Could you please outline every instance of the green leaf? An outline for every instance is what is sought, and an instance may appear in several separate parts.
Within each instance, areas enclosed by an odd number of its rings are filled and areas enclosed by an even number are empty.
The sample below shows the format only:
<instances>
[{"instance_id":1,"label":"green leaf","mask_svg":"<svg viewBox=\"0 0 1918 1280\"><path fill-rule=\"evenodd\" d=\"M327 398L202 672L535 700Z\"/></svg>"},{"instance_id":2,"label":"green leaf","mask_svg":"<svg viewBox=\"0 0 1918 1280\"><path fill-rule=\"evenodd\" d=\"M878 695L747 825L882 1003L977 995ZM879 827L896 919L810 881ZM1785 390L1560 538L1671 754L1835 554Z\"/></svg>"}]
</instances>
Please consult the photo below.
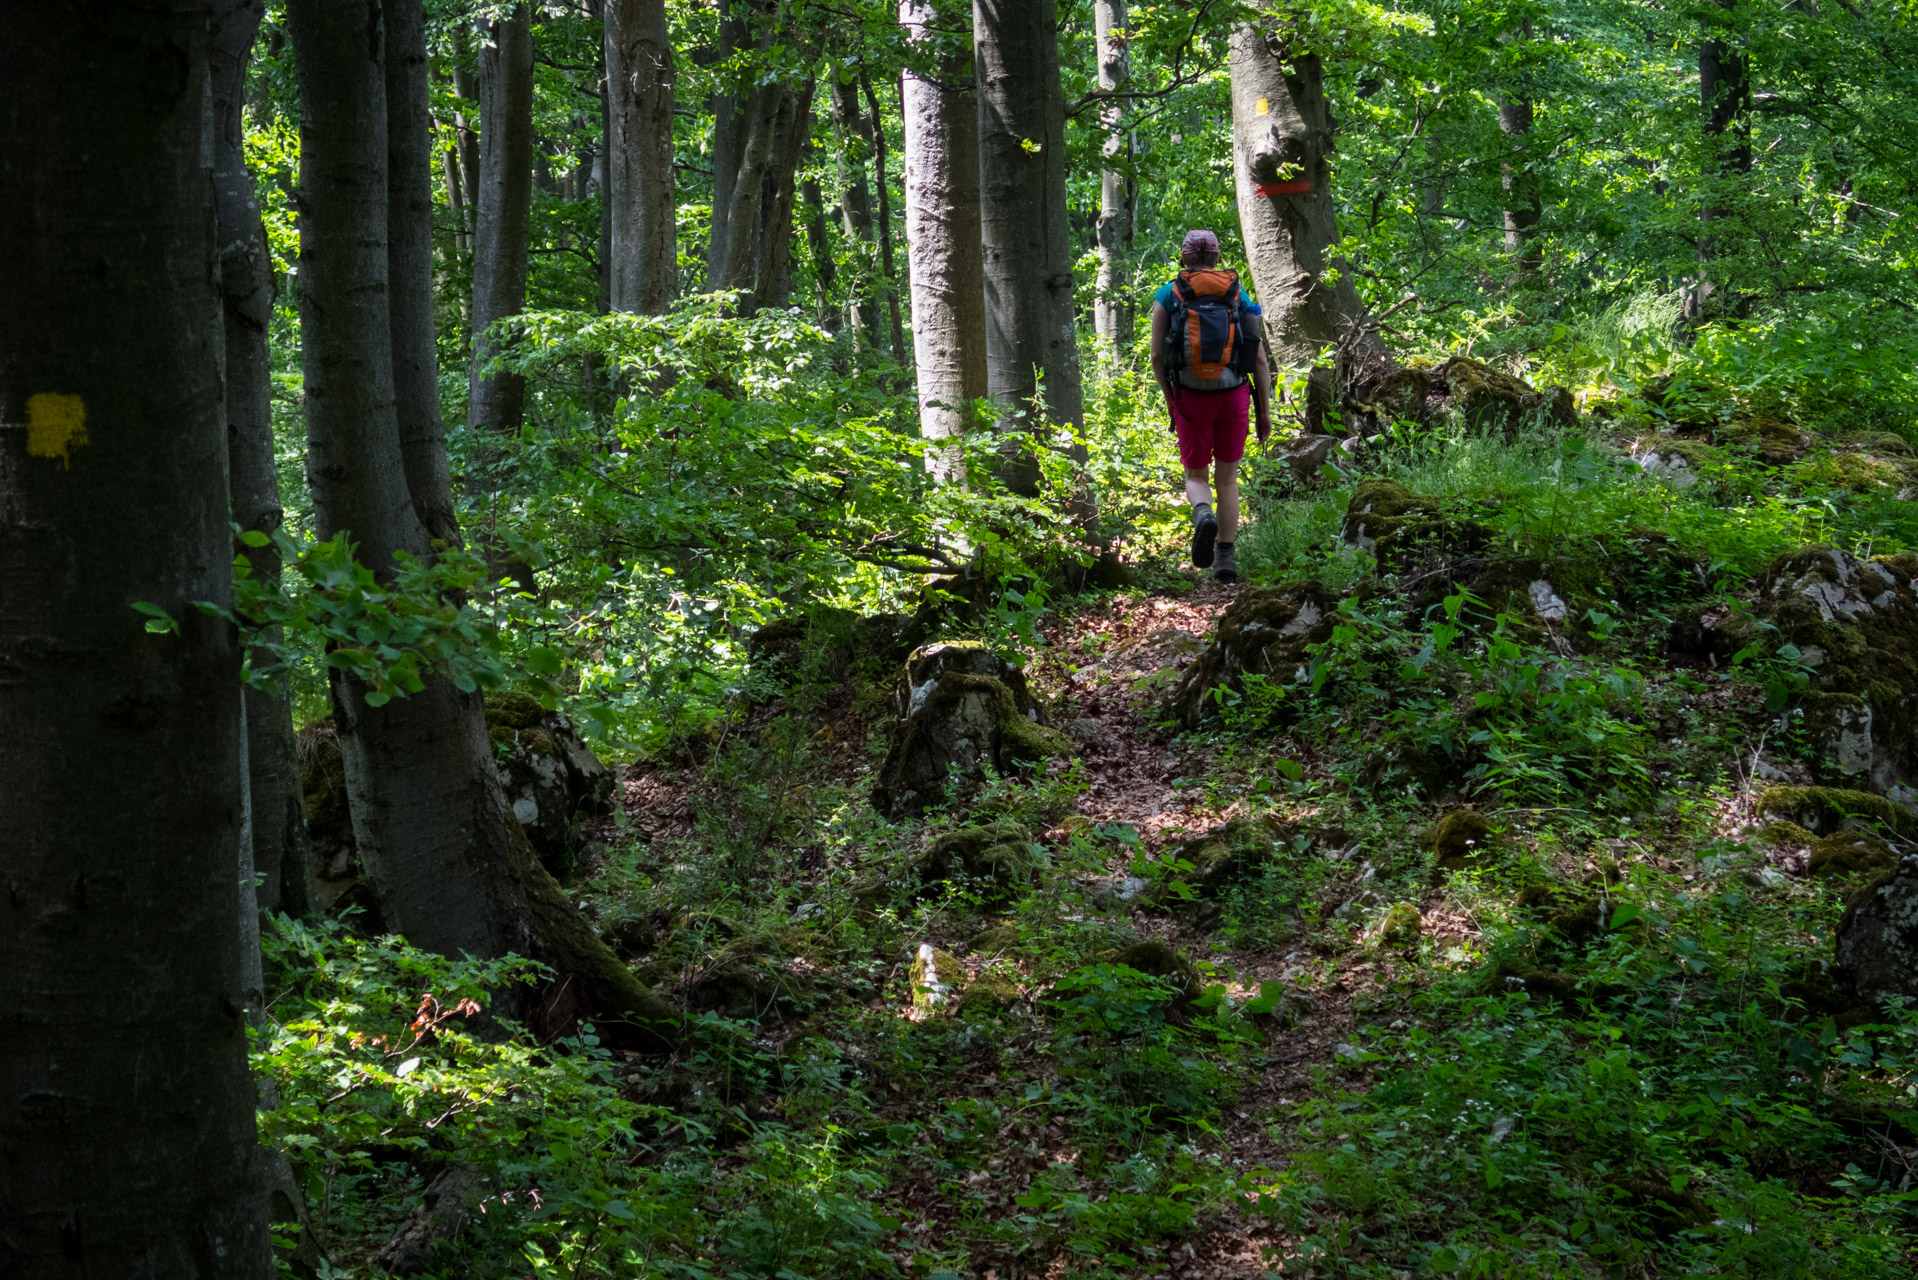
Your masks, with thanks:
<instances>
[{"instance_id":1,"label":"green leaf","mask_svg":"<svg viewBox=\"0 0 1918 1280\"><path fill-rule=\"evenodd\" d=\"M1619 903L1613 907L1608 926L1614 930L1622 928L1640 918L1643 913L1643 908L1640 904L1630 903Z\"/></svg>"}]
</instances>

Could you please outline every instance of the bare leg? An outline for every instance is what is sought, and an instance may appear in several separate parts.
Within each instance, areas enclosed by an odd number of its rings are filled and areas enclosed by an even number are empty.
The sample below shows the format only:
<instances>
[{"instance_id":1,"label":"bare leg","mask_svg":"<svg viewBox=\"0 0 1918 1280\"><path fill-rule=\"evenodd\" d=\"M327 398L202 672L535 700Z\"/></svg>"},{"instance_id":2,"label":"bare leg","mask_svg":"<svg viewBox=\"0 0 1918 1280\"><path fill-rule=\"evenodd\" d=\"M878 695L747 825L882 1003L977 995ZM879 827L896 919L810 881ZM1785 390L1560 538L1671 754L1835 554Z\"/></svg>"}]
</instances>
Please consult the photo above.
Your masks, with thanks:
<instances>
[{"instance_id":1,"label":"bare leg","mask_svg":"<svg viewBox=\"0 0 1918 1280\"><path fill-rule=\"evenodd\" d=\"M1218 541L1229 544L1234 542L1239 515L1238 463L1221 461L1216 464L1217 516L1219 524ZM1192 473L1188 472L1188 494L1192 487Z\"/></svg>"},{"instance_id":2,"label":"bare leg","mask_svg":"<svg viewBox=\"0 0 1918 1280\"><path fill-rule=\"evenodd\" d=\"M1202 467L1196 470L1185 469L1185 491L1188 504L1195 507L1201 504L1210 506L1212 501L1212 493L1206 469Z\"/></svg>"}]
</instances>

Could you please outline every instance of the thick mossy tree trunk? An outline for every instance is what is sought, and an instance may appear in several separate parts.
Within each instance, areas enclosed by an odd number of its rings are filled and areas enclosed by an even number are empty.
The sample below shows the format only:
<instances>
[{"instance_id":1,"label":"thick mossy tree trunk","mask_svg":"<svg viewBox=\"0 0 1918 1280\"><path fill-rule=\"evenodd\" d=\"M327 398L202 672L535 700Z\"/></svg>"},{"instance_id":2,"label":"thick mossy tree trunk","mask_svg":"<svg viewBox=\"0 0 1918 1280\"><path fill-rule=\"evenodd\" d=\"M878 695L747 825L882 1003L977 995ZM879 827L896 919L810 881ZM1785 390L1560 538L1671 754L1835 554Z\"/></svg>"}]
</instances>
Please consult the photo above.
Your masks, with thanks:
<instances>
[{"instance_id":1,"label":"thick mossy tree trunk","mask_svg":"<svg viewBox=\"0 0 1918 1280\"><path fill-rule=\"evenodd\" d=\"M602 1015L632 1017L640 1039L661 1040L671 1011L611 955L536 861L524 834L506 808L477 694L461 694L447 678L433 677L422 691L374 707L357 677L339 671L331 692L358 852L387 924L421 947L448 955L527 954L553 965L565 987ZM394 384L390 297L385 71L379 43L367 41L360 0L288 0L287 13L302 88L300 297L311 483L320 535L351 534L363 564L390 578L398 551L425 558L432 552L402 461Z\"/></svg>"},{"instance_id":2,"label":"thick mossy tree trunk","mask_svg":"<svg viewBox=\"0 0 1918 1280\"><path fill-rule=\"evenodd\" d=\"M216 6L211 58L214 118L214 189L219 241L224 335L229 498L232 519L242 530L273 533L282 521L271 411L271 362L267 338L276 288L252 174L243 155L245 73L250 50L264 13L264 0L223 0ZM248 781L252 818L252 863L259 876L258 907L303 915L313 908L312 881L287 682L283 677L267 688L247 688L243 695L247 723ZM253 576L277 583L282 568L276 547L244 548ZM273 659L262 651L255 659L263 667Z\"/></svg>"},{"instance_id":3,"label":"thick mossy tree trunk","mask_svg":"<svg viewBox=\"0 0 1918 1280\"><path fill-rule=\"evenodd\" d=\"M1131 142L1120 101L1102 101L1098 112L1107 166L1101 171L1101 203L1095 238L1099 264L1094 306L1095 330L1106 351L1119 358L1132 343L1135 309L1126 292L1125 266L1131 254L1133 235L1133 181L1130 174ZM1125 32L1127 22L1125 0L1094 0L1096 78L1099 92L1119 95L1129 88L1130 65Z\"/></svg>"},{"instance_id":4,"label":"thick mossy tree trunk","mask_svg":"<svg viewBox=\"0 0 1918 1280\"><path fill-rule=\"evenodd\" d=\"M843 229L856 254L859 269L846 298L845 323L856 326L860 339L871 349L881 345L877 308L874 299L875 230L871 190L865 165L872 151L871 124L860 106L857 85L851 81L829 80L829 99L839 145L835 152L836 171L841 191L840 210Z\"/></svg>"},{"instance_id":5,"label":"thick mossy tree trunk","mask_svg":"<svg viewBox=\"0 0 1918 1280\"><path fill-rule=\"evenodd\" d=\"M432 150L425 15L422 0L384 0L387 42L385 64L387 145L389 302L396 407L402 462L414 509L429 538L453 547L462 539L453 498L439 394L434 301Z\"/></svg>"},{"instance_id":6,"label":"thick mossy tree trunk","mask_svg":"<svg viewBox=\"0 0 1918 1280\"><path fill-rule=\"evenodd\" d=\"M932 444L926 455L926 467L939 482L965 481L964 435L969 425L973 403L987 394L983 253L980 236L978 109L969 55L944 58L929 77L907 73L903 84L905 215L921 434ZM930 44L938 17L930 0L899 0L899 17L909 40Z\"/></svg>"},{"instance_id":7,"label":"thick mossy tree trunk","mask_svg":"<svg viewBox=\"0 0 1918 1280\"><path fill-rule=\"evenodd\" d=\"M1333 124L1323 91L1321 62L1317 54L1291 52L1282 36L1251 25L1240 25L1230 37L1235 179L1241 230L1257 292L1265 314L1268 343L1275 362L1294 369L1311 367L1326 347L1349 335L1357 337L1366 312L1347 272L1341 271L1333 284L1324 279L1338 235L1330 189Z\"/></svg>"},{"instance_id":8,"label":"thick mossy tree trunk","mask_svg":"<svg viewBox=\"0 0 1918 1280\"><path fill-rule=\"evenodd\" d=\"M604 11L607 108L610 122L609 161L611 209L610 308L637 314L665 314L677 291L677 192L674 171L674 112L676 71L663 0L606 0Z\"/></svg>"},{"instance_id":9,"label":"thick mossy tree trunk","mask_svg":"<svg viewBox=\"0 0 1918 1280\"><path fill-rule=\"evenodd\" d=\"M518 314L524 307L528 275L532 189L532 154L533 49L530 7L522 2L486 26L478 55L481 129L471 316L473 351L468 421L471 427L516 433L523 421L525 377L511 372L485 373L486 366L502 349L488 330L497 321Z\"/></svg>"},{"instance_id":10,"label":"thick mossy tree trunk","mask_svg":"<svg viewBox=\"0 0 1918 1280\"><path fill-rule=\"evenodd\" d=\"M22 51L0 119L0 297L0 611L0 1096L0 1273L37 1280L138 1276L265 1280L274 1274L264 1193L256 1181L254 1088L247 1071L237 858L242 819L243 714L236 634L193 604L232 600L209 53L210 4L17 5L8 29ZM136 604L156 606L176 622L172 634L148 632Z\"/></svg>"},{"instance_id":11,"label":"thick mossy tree trunk","mask_svg":"<svg viewBox=\"0 0 1918 1280\"><path fill-rule=\"evenodd\" d=\"M1082 388L1073 303L1073 280L1065 180L1064 109L1058 57L1056 7L1052 0L974 0L975 65L980 111L981 212L989 394L1002 408L1001 432L1022 437L1048 422L1083 426ZM1038 493L1039 467L1020 439L1001 474L1011 490L1030 495Z\"/></svg>"}]
</instances>

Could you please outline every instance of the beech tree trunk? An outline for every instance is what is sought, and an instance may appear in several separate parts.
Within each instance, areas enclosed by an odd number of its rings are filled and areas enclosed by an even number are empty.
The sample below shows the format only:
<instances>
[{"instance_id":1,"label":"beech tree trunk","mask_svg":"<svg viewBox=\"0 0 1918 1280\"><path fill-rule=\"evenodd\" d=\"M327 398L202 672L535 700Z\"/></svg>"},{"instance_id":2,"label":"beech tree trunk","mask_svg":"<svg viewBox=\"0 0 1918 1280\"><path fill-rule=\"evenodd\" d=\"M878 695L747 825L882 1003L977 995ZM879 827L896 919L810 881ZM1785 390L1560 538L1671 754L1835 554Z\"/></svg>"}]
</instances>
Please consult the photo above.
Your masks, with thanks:
<instances>
[{"instance_id":1,"label":"beech tree trunk","mask_svg":"<svg viewBox=\"0 0 1918 1280\"><path fill-rule=\"evenodd\" d=\"M809 145L813 86L810 82L786 92L775 127L775 155L765 175L754 299L757 307L782 307L790 306L793 262L794 210L797 192L797 172Z\"/></svg>"},{"instance_id":2,"label":"beech tree trunk","mask_svg":"<svg viewBox=\"0 0 1918 1280\"><path fill-rule=\"evenodd\" d=\"M666 313L677 290L677 192L674 174L674 89L676 72L663 0L607 0L604 7L607 105L610 119L611 228L610 309L641 314Z\"/></svg>"},{"instance_id":3,"label":"beech tree trunk","mask_svg":"<svg viewBox=\"0 0 1918 1280\"><path fill-rule=\"evenodd\" d=\"M1542 265L1542 255L1533 243L1534 229L1543 214L1537 179L1530 170L1527 154L1529 137L1534 125L1533 101L1528 93L1521 91L1504 95L1499 106L1499 126L1508 140L1513 156L1501 165L1501 184L1506 196L1503 214L1505 250L1520 280L1537 277ZM1522 19L1516 39L1529 42L1531 36L1531 20Z\"/></svg>"},{"instance_id":4,"label":"beech tree trunk","mask_svg":"<svg viewBox=\"0 0 1918 1280\"><path fill-rule=\"evenodd\" d=\"M989 395L1002 407L1001 431L1025 435L1048 423L1083 425L1081 376L1077 348L1065 181L1064 112L1058 56L1054 0L974 0L975 62L980 111L981 214ZM1038 463L1020 446L1001 475L1016 493L1037 494L1039 479Z\"/></svg>"},{"instance_id":5,"label":"beech tree trunk","mask_svg":"<svg viewBox=\"0 0 1918 1280\"><path fill-rule=\"evenodd\" d=\"M210 4L17 5L9 31L22 50L0 118L0 297L0 584L0 973L0 1272L36 1280L134 1276L267 1280L273 1272L247 1062L236 854L242 819L243 716L237 640L230 625L193 608L193 601L231 602L231 560L209 56ZM134 602L153 603L178 622L175 634L148 634Z\"/></svg>"},{"instance_id":6,"label":"beech tree trunk","mask_svg":"<svg viewBox=\"0 0 1918 1280\"><path fill-rule=\"evenodd\" d=\"M892 222L886 140L883 119L869 76L862 72L861 83L870 111L870 129L873 143L874 169L878 197L877 224L885 296L889 322L890 350L895 361L903 366L907 361L891 227Z\"/></svg>"},{"instance_id":7,"label":"beech tree trunk","mask_svg":"<svg viewBox=\"0 0 1918 1280\"><path fill-rule=\"evenodd\" d=\"M1699 44L1699 61L1702 122L1709 162L1717 175L1706 179L1708 194L1700 213L1702 228L1697 247L1702 265L1721 257L1724 249L1712 226L1726 216L1728 190L1740 186L1753 165L1749 118L1751 92L1749 64L1738 42L1721 34L1730 24L1729 15ZM1712 310L1715 284L1702 269L1698 280L1688 293L1686 307L1689 320L1700 321ZM1728 15L1736 9L1736 0L1716 0L1716 7Z\"/></svg>"},{"instance_id":8,"label":"beech tree trunk","mask_svg":"<svg viewBox=\"0 0 1918 1280\"><path fill-rule=\"evenodd\" d=\"M1113 162L1130 164L1131 136L1124 126L1124 109L1117 101L1102 102L1098 114L1104 138L1101 149L1108 163L1101 173L1101 205L1095 236L1098 258L1098 269L1094 308L1095 331L1107 351L1118 359L1132 343L1135 309L1127 292L1125 265L1131 254L1133 235L1133 181L1128 171ZM1094 0L1095 50L1098 89L1106 93L1122 93L1129 87L1129 54L1123 33L1127 24L1125 0Z\"/></svg>"},{"instance_id":9,"label":"beech tree trunk","mask_svg":"<svg viewBox=\"0 0 1918 1280\"><path fill-rule=\"evenodd\" d=\"M498 339L487 332L494 323L523 310L527 286L532 188L532 78L533 56L530 7L522 2L489 26L478 57L482 124L471 312L473 351L468 422L472 427L516 433L523 421L525 379L515 372L485 373L485 365L503 351Z\"/></svg>"},{"instance_id":10,"label":"beech tree trunk","mask_svg":"<svg viewBox=\"0 0 1918 1280\"><path fill-rule=\"evenodd\" d=\"M1235 177L1241 228L1258 296L1264 308L1267 339L1275 363L1296 369L1310 367L1323 349L1363 322L1365 311L1347 272L1332 285L1322 280L1338 237L1334 205L1329 191L1332 120L1323 92L1321 63L1317 54L1291 54L1280 36L1242 24L1230 39Z\"/></svg>"},{"instance_id":11,"label":"beech tree trunk","mask_svg":"<svg viewBox=\"0 0 1918 1280\"><path fill-rule=\"evenodd\" d=\"M775 80L756 87L748 98L737 122L741 132L723 257L714 260L714 289L737 291L737 314L749 315L760 305L757 295L766 258L766 237L778 197L777 186L782 165L789 184L792 158L789 150L794 90Z\"/></svg>"},{"instance_id":12,"label":"beech tree trunk","mask_svg":"<svg viewBox=\"0 0 1918 1280\"><path fill-rule=\"evenodd\" d=\"M283 523L271 413L271 365L268 336L276 287L252 173L246 168L243 151L245 74L248 57L264 12L264 0L222 0L216 8L210 68L215 119L214 188L220 250L230 514L242 530L272 534ZM259 873L258 908L304 915L312 906L312 871L307 855L304 801L300 787L287 682L282 677L269 689L244 689L254 869ZM244 548L254 576L277 583L282 568L276 547ZM263 666L272 659L263 652L255 660Z\"/></svg>"},{"instance_id":13,"label":"beech tree trunk","mask_svg":"<svg viewBox=\"0 0 1918 1280\"><path fill-rule=\"evenodd\" d=\"M835 79L828 82L831 109L840 144L834 156L841 193L841 215L844 232L854 248L859 269L847 293L845 322L855 327L865 345L876 350L881 343L873 286L875 238L871 191L864 164L872 149L870 123L859 105L857 85Z\"/></svg>"},{"instance_id":14,"label":"beech tree trunk","mask_svg":"<svg viewBox=\"0 0 1918 1280\"><path fill-rule=\"evenodd\" d=\"M932 79L907 73L903 82L905 215L921 435L932 443L926 454L926 467L938 482L965 481L965 456L961 439L969 426L973 402L988 394L983 263L980 230L978 107L970 56L945 59ZM899 0L900 21L911 41L930 42L929 26L936 18L931 0Z\"/></svg>"},{"instance_id":15,"label":"beech tree trunk","mask_svg":"<svg viewBox=\"0 0 1918 1280\"><path fill-rule=\"evenodd\" d=\"M466 248L472 249L476 224L480 182L480 156L478 131L474 127L479 97L474 78L465 64L470 55L464 27L455 27L455 58L452 70L453 91L457 98L468 106L456 108L454 118L457 157L464 196L463 219Z\"/></svg>"},{"instance_id":16,"label":"beech tree trunk","mask_svg":"<svg viewBox=\"0 0 1918 1280\"><path fill-rule=\"evenodd\" d=\"M640 1036L657 1040L672 1015L593 935L534 856L525 836L505 806L477 694L462 694L446 678L434 676L420 692L373 707L356 676L336 671L332 698L358 852L387 924L420 947L449 955L528 954L554 965L564 985L602 1013L636 1017ZM289 0L287 12L302 89L300 291L311 485L320 536L351 533L361 561L384 578L393 573L395 552L430 555L428 536L415 508L401 454L389 314L387 135L382 50L366 39L364 0ZM513 993L501 993L510 1012L522 1008Z\"/></svg>"},{"instance_id":17,"label":"beech tree trunk","mask_svg":"<svg viewBox=\"0 0 1918 1280\"><path fill-rule=\"evenodd\" d=\"M834 300L837 269L825 216L822 192L816 179L808 175L800 184L800 193L805 207L807 240L815 275L815 318L820 327L830 333L838 330L839 317Z\"/></svg>"},{"instance_id":18,"label":"beech tree trunk","mask_svg":"<svg viewBox=\"0 0 1918 1280\"><path fill-rule=\"evenodd\" d=\"M396 407L401 454L408 490L417 516L429 538L453 547L461 544L440 405L433 293L433 198L431 176L433 142L430 112L425 18L422 0L383 0L387 40L385 66L387 146L389 302Z\"/></svg>"}]
</instances>

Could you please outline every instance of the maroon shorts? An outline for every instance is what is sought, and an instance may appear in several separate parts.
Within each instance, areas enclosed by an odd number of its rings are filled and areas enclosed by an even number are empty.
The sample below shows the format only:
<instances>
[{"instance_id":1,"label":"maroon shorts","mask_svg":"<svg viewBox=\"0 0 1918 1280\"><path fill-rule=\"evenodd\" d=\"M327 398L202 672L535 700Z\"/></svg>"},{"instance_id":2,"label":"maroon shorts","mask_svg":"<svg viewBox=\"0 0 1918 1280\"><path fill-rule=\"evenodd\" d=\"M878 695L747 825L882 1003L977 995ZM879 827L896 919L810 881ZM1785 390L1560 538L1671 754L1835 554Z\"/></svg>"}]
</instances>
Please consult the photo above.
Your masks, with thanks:
<instances>
[{"instance_id":1,"label":"maroon shorts","mask_svg":"<svg viewBox=\"0 0 1918 1280\"><path fill-rule=\"evenodd\" d=\"M1222 391L1200 391L1175 385L1173 391L1173 418L1182 464L1188 471L1206 471L1212 463L1235 463L1243 459L1247 437L1251 388L1249 382L1242 382L1238 387Z\"/></svg>"}]
</instances>

